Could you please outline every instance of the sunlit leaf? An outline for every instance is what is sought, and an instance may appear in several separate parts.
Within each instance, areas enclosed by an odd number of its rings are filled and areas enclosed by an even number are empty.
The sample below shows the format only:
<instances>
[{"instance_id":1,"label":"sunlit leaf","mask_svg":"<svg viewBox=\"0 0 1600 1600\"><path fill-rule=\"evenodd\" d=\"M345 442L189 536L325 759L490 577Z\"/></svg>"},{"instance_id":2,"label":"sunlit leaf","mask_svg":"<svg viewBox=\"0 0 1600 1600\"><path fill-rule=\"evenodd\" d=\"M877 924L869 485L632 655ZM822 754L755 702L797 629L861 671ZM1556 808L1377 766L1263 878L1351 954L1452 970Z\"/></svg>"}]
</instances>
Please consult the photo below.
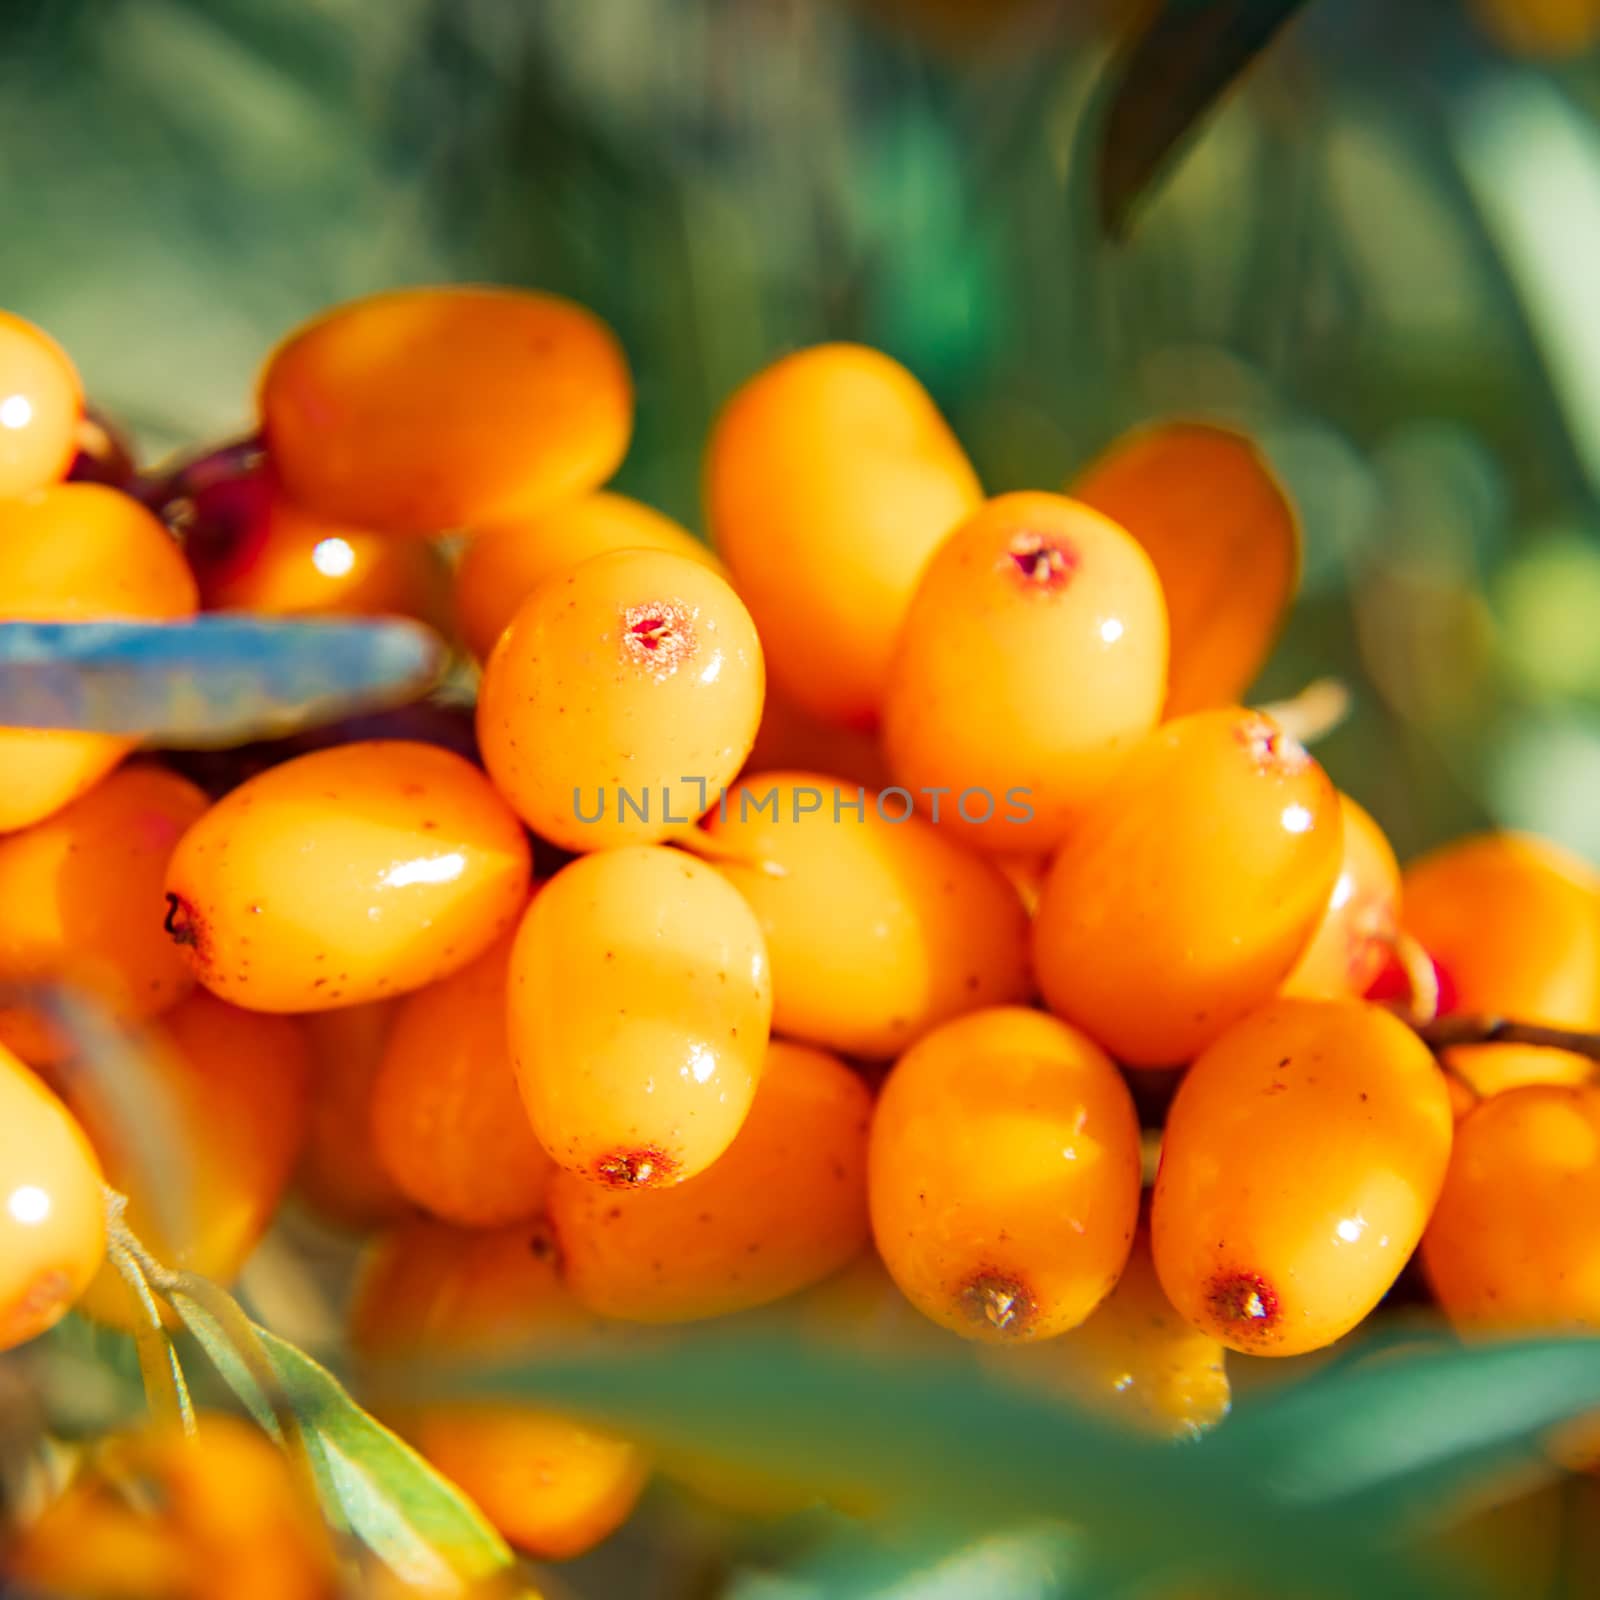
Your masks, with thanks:
<instances>
[{"instance_id":1,"label":"sunlit leaf","mask_svg":"<svg viewBox=\"0 0 1600 1600\"><path fill-rule=\"evenodd\" d=\"M1069 492L1122 524L1148 552L1164 585L1171 633L1168 716L1239 701L1259 671L1280 629L1293 594L1299 567L1299 530L1294 509L1261 453L1244 435L1210 423L1172 421L1135 430L1120 438L1069 485Z\"/></svg>"},{"instance_id":2,"label":"sunlit leaf","mask_svg":"<svg viewBox=\"0 0 1600 1600\"><path fill-rule=\"evenodd\" d=\"M1436 1509L1507 1463L1527 1460L1549 1429L1600 1408L1600 1338L1397 1349L1376 1360L1297 1386L1258 1411L1237 1417L1215 1442L1220 1460L1263 1470L1277 1482L1286 1501L1338 1507L1358 1517L1400 1519L1417 1510Z\"/></svg>"},{"instance_id":3,"label":"sunlit leaf","mask_svg":"<svg viewBox=\"0 0 1600 1600\"><path fill-rule=\"evenodd\" d=\"M83 730L130 735L173 746L226 744L293 731L308 725L417 698L434 683L444 663L444 645L430 630L410 620L301 621L214 615L179 623L0 623L0 726Z\"/></svg>"},{"instance_id":4,"label":"sunlit leaf","mask_svg":"<svg viewBox=\"0 0 1600 1600\"><path fill-rule=\"evenodd\" d=\"M1113 238L1126 234L1134 211L1170 161L1224 93L1306 0L1161 0L1113 64L1095 171L1097 207L1102 227Z\"/></svg>"},{"instance_id":5,"label":"sunlit leaf","mask_svg":"<svg viewBox=\"0 0 1600 1600\"><path fill-rule=\"evenodd\" d=\"M1312 1508L1289 1506L1267 1475L1246 1466L1219 1473L1206 1443L1182 1447L1132 1436L1065 1404L1012 1390L959 1363L928 1360L879 1360L783 1336L700 1331L619 1350L564 1353L492 1370L390 1373L385 1380L396 1398L501 1397L557 1405L667 1449L687 1447L734 1465L848 1487L884 1506L996 1528L1063 1518L1084 1531L1100 1574L1122 1586L1207 1575L1307 1592L1415 1598L1440 1591L1383 1539L1382 1526L1319 1517Z\"/></svg>"},{"instance_id":6,"label":"sunlit leaf","mask_svg":"<svg viewBox=\"0 0 1600 1600\"><path fill-rule=\"evenodd\" d=\"M435 1593L481 1584L509 1571L514 1561L509 1549L468 1498L390 1430L364 1411L326 1369L285 1341L250 1322L229 1296L206 1284L204 1296L169 1291L172 1304L235 1393L260 1424L281 1438L286 1414L301 1436L325 1511L335 1523L356 1535L403 1579ZM260 1371L263 1356L271 1371Z\"/></svg>"}]
</instances>

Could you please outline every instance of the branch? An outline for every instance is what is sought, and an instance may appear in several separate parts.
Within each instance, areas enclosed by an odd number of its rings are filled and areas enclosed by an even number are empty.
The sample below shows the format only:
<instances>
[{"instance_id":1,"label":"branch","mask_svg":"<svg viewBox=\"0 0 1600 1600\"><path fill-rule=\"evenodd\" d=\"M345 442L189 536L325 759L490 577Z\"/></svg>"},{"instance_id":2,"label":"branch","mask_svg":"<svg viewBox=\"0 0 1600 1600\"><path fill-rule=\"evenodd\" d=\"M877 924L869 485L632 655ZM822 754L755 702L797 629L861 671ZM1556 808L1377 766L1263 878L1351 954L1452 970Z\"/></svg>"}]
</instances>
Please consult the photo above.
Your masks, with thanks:
<instances>
[{"instance_id":1,"label":"branch","mask_svg":"<svg viewBox=\"0 0 1600 1600\"><path fill-rule=\"evenodd\" d=\"M1462 1046L1498 1044L1516 1044L1564 1050L1600 1064L1600 1032L1576 1030L1523 1022L1491 1015L1456 1015L1452 1014L1424 1023L1410 1023L1434 1052Z\"/></svg>"}]
</instances>

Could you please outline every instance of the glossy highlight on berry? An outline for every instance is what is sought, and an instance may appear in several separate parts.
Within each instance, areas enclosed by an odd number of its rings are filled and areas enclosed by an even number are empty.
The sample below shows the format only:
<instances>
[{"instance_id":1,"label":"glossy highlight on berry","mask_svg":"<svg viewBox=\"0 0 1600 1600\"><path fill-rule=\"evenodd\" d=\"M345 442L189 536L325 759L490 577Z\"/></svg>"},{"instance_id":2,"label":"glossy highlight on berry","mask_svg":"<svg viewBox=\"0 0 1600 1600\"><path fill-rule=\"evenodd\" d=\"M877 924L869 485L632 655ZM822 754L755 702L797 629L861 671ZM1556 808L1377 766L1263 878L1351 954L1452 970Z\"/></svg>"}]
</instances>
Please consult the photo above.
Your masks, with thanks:
<instances>
[{"instance_id":1,"label":"glossy highlight on berry","mask_svg":"<svg viewBox=\"0 0 1600 1600\"><path fill-rule=\"evenodd\" d=\"M83 396L79 377L70 359L45 332L18 316L0 309L0 499L29 494L64 478L76 451L76 431L83 412Z\"/></svg>"}]
</instances>

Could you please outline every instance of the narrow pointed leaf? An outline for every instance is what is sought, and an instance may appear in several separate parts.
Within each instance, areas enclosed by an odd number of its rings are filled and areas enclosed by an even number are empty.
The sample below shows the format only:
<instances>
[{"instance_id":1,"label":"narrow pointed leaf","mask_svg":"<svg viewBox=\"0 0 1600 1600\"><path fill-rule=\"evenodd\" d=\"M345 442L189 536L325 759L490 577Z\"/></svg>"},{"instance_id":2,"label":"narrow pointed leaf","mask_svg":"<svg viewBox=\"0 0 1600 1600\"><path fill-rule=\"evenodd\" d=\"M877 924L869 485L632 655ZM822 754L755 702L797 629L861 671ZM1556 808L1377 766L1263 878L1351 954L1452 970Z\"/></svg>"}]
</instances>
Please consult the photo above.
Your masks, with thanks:
<instances>
[{"instance_id":1,"label":"narrow pointed leaf","mask_svg":"<svg viewBox=\"0 0 1600 1600\"><path fill-rule=\"evenodd\" d=\"M211 746L288 733L309 725L418 698L434 683L444 663L444 645L428 628L408 620L300 621L214 615L179 623L0 623L0 726L91 731L132 736L172 746Z\"/></svg>"},{"instance_id":2,"label":"narrow pointed leaf","mask_svg":"<svg viewBox=\"0 0 1600 1600\"><path fill-rule=\"evenodd\" d=\"M1097 209L1103 230L1114 239L1126 235L1135 209L1215 104L1299 9L1306 0L1162 0L1111 66L1095 167Z\"/></svg>"},{"instance_id":3,"label":"narrow pointed leaf","mask_svg":"<svg viewBox=\"0 0 1600 1600\"><path fill-rule=\"evenodd\" d=\"M1294 593L1299 569L1299 528L1294 508L1260 451L1242 434L1210 423L1171 421L1133 430L1116 441L1069 485L1069 492L1118 522L1139 541L1156 567L1167 601L1171 639L1167 716L1239 702L1270 653Z\"/></svg>"}]
</instances>

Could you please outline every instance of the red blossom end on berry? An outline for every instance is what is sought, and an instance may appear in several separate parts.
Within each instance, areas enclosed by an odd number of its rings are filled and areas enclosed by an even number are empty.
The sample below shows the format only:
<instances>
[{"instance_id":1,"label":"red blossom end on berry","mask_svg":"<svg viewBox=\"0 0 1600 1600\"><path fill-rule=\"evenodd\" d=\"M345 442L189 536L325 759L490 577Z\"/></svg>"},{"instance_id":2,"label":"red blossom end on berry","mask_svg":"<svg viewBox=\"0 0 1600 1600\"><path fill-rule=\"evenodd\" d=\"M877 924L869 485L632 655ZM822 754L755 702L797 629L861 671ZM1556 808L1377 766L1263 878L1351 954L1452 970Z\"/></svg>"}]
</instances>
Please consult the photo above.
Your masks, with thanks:
<instances>
[{"instance_id":1,"label":"red blossom end on berry","mask_svg":"<svg viewBox=\"0 0 1600 1600\"><path fill-rule=\"evenodd\" d=\"M639 1189L662 1186L670 1182L679 1163L658 1146L634 1150L613 1152L599 1158L593 1165L593 1173L600 1183L615 1189Z\"/></svg>"},{"instance_id":2,"label":"red blossom end on berry","mask_svg":"<svg viewBox=\"0 0 1600 1600\"><path fill-rule=\"evenodd\" d=\"M1021 1337L1035 1320L1037 1309L1036 1301L1024 1283L1014 1276L991 1270L982 1270L971 1277L957 1292L957 1303L968 1320L1007 1339Z\"/></svg>"},{"instance_id":3,"label":"red blossom end on berry","mask_svg":"<svg viewBox=\"0 0 1600 1600\"><path fill-rule=\"evenodd\" d=\"M625 608L622 615L621 650L625 662L661 679L669 676L694 656L698 645L692 615L687 608L674 602L649 602Z\"/></svg>"},{"instance_id":4,"label":"red blossom end on berry","mask_svg":"<svg viewBox=\"0 0 1600 1600\"><path fill-rule=\"evenodd\" d=\"M1284 731L1270 718L1256 713L1241 720L1236 727L1235 736L1261 771L1277 777L1291 777L1303 771L1312 763L1312 757L1303 745Z\"/></svg>"},{"instance_id":5,"label":"red blossom end on berry","mask_svg":"<svg viewBox=\"0 0 1600 1600\"><path fill-rule=\"evenodd\" d=\"M1281 1323L1282 1311L1277 1291L1265 1277L1255 1272L1223 1271L1212 1277L1206 1291L1206 1303L1218 1325L1229 1339L1268 1343L1277 1335Z\"/></svg>"},{"instance_id":6,"label":"red blossom end on berry","mask_svg":"<svg viewBox=\"0 0 1600 1600\"><path fill-rule=\"evenodd\" d=\"M1031 530L1022 530L1012 535L998 565L1000 570L1011 577L1026 592L1042 595L1051 595L1061 592L1069 585L1080 564L1078 553L1070 546L1059 540Z\"/></svg>"}]
</instances>

